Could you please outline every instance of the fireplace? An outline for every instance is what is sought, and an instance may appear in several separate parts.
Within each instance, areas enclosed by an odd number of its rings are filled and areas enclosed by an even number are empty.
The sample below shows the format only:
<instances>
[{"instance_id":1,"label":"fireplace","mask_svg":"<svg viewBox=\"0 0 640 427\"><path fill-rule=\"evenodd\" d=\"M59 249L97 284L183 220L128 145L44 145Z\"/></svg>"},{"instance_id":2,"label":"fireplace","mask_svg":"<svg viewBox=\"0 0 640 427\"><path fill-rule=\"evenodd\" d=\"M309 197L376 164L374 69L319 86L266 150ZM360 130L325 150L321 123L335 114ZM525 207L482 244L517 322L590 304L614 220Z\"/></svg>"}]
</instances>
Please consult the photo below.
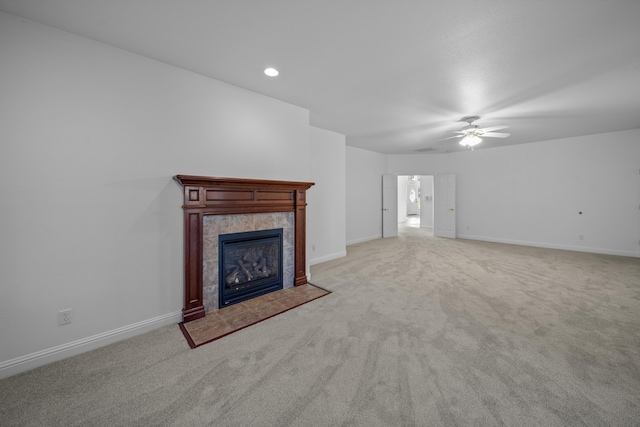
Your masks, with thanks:
<instances>
[{"instance_id":1,"label":"fireplace","mask_svg":"<svg viewBox=\"0 0 640 427\"><path fill-rule=\"evenodd\" d=\"M184 239L184 298L183 319L184 323L204 317L206 312L225 307L219 303L220 288L224 287L228 274L220 278L218 238L219 234L227 234L283 228L282 259L285 265L279 271L285 287L307 284L306 267L306 191L314 184L309 182L283 181L177 175L173 178L183 187Z\"/></svg>"},{"instance_id":2,"label":"fireplace","mask_svg":"<svg viewBox=\"0 0 640 427\"><path fill-rule=\"evenodd\" d=\"M283 228L276 229L226 234L219 235L218 250L219 255L218 260L219 280L218 278L219 308L225 307L278 290L283 289Z\"/></svg>"},{"instance_id":3,"label":"fireplace","mask_svg":"<svg viewBox=\"0 0 640 427\"><path fill-rule=\"evenodd\" d=\"M294 236L294 212L273 212L271 213L258 213L223 215L204 215L202 227L202 256L203 262L202 269L202 281L203 293L202 298L205 314L219 309L225 306L220 304L220 294L228 276L232 271L221 278L219 257L221 253L219 241L221 236L239 233L259 232L265 230L282 229L283 238L282 243L282 257L283 265L281 272L283 283L283 289L294 286L295 243Z\"/></svg>"}]
</instances>

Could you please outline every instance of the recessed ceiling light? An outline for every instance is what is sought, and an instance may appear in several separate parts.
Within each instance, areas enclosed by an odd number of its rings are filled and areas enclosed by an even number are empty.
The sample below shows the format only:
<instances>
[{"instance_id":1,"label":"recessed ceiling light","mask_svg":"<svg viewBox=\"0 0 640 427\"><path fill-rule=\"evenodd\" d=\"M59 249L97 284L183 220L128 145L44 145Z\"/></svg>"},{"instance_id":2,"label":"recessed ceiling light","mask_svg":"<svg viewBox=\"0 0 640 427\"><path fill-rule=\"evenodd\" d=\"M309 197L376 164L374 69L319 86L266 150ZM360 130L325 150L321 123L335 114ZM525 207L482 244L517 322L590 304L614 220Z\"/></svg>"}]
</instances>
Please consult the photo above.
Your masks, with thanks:
<instances>
[{"instance_id":1,"label":"recessed ceiling light","mask_svg":"<svg viewBox=\"0 0 640 427\"><path fill-rule=\"evenodd\" d=\"M264 72L267 76L272 77L278 76L279 72L274 68L269 67L271 68L265 68Z\"/></svg>"}]
</instances>

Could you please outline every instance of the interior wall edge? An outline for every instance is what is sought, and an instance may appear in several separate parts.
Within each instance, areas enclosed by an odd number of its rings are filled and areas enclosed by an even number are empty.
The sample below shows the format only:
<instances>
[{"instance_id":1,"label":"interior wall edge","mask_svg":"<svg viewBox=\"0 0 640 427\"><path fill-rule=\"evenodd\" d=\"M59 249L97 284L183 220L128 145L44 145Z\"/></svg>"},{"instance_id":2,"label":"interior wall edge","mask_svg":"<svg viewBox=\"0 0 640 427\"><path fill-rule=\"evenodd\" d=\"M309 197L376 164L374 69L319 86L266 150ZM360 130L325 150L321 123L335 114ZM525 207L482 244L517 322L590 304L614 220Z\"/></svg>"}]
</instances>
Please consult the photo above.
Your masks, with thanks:
<instances>
[{"instance_id":1,"label":"interior wall edge","mask_svg":"<svg viewBox=\"0 0 640 427\"><path fill-rule=\"evenodd\" d=\"M456 238L461 239L474 240L487 242L500 243L524 246L536 247L550 249L566 250L570 251L609 255L631 257L640 258L640 250L636 252L604 248L599 248L568 245L522 240L514 240L510 239L494 238L486 236L480 236L463 234L457 233Z\"/></svg>"},{"instance_id":2,"label":"interior wall edge","mask_svg":"<svg viewBox=\"0 0 640 427\"><path fill-rule=\"evenodd\" d=\"M345 250L322 256L311 259L309 259L309 265L313 265L341 258L346 256L347 254L346 250Z\"/></svg>"},{"instance_id":3,"label":"interior wall edge","mask_svg":"<svg viewBox=\"0 0 640 427\"><path fill-rule=\"evenodd\" d=\"M176 311L102 333L63 344L5 361L0 363L0 379L6 378L61 360L123 340L165 326L181 322L182 318L182 311Z\"/></svg>"},{"instance_id":4,"label":"interior wall edge","mask_svg":"<svg viewBox=\"0 0 640 427\"><path fill-rule=\"evenodd\" d=\"M374 240L382 238L382 234L375 234L377 235L368 236L351 240L346 242L347 246L354 244L361 243L372 240Z\"/></svg>"}]
</instances>

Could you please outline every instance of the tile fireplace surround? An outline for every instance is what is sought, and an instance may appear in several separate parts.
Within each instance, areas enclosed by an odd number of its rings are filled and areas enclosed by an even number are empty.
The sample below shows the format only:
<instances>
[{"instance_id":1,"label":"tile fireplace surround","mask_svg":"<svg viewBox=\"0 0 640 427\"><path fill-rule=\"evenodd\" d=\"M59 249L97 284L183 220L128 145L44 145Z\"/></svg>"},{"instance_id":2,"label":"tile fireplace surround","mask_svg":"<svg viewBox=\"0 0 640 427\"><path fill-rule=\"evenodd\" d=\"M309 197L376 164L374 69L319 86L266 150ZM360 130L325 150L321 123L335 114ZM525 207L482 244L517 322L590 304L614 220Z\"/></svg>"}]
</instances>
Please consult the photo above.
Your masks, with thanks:
<instances>
[{"instance_id":1,"label":"tile fireplace surround","mask_svg":"<svg viewBox=\"0 0 640 427\"><path fill-rule=\"evenodd\" d=\"M218 272L218 240L220 235L236 233L282 228L283 232L283 288L293 287L294 267L294 212L274 212L272 213L240 214L236 215L204 215L203 220L203 300L206 313L219 309L218 298L219 293Z\"/></svg>"},{"instance_id":2,"label":"tile fireplace surround","mask_svg":"<svg viewBox=\"0 0 640 427\"><path fill-rule=\"evenodd\" d=\"M284 244L285 276L284 287L306 285L306 191L314 184L309 182L280 181L177 175L173 178L184 188L184 295L183 322L189 322L204 317L206 313L217 309L217 236L222 233L277 228L282 228L285 235Z\"/></svg>"}]
</instances>

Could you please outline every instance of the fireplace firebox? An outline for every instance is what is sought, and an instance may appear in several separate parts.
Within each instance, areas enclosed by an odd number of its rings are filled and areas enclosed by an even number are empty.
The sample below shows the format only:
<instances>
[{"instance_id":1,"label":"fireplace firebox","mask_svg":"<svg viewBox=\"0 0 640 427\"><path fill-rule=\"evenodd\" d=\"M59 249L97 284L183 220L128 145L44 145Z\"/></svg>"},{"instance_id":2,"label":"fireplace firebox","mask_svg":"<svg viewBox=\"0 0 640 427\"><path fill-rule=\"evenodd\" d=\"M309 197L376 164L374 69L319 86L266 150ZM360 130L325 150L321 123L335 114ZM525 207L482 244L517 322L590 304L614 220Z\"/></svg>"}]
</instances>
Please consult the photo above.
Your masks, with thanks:
<instances>
[{"instance_id":1,"label":"fireplace firebox","mask_svg":"<svg viewBox=\"0 0 640 427\"><path fill-rule=\"evenodd\" d=\"M219 279L219 308L225 307L278 290L283 289L283 228L263 230L219 235L218 253Z\"/></svg>"}]
</instances>

